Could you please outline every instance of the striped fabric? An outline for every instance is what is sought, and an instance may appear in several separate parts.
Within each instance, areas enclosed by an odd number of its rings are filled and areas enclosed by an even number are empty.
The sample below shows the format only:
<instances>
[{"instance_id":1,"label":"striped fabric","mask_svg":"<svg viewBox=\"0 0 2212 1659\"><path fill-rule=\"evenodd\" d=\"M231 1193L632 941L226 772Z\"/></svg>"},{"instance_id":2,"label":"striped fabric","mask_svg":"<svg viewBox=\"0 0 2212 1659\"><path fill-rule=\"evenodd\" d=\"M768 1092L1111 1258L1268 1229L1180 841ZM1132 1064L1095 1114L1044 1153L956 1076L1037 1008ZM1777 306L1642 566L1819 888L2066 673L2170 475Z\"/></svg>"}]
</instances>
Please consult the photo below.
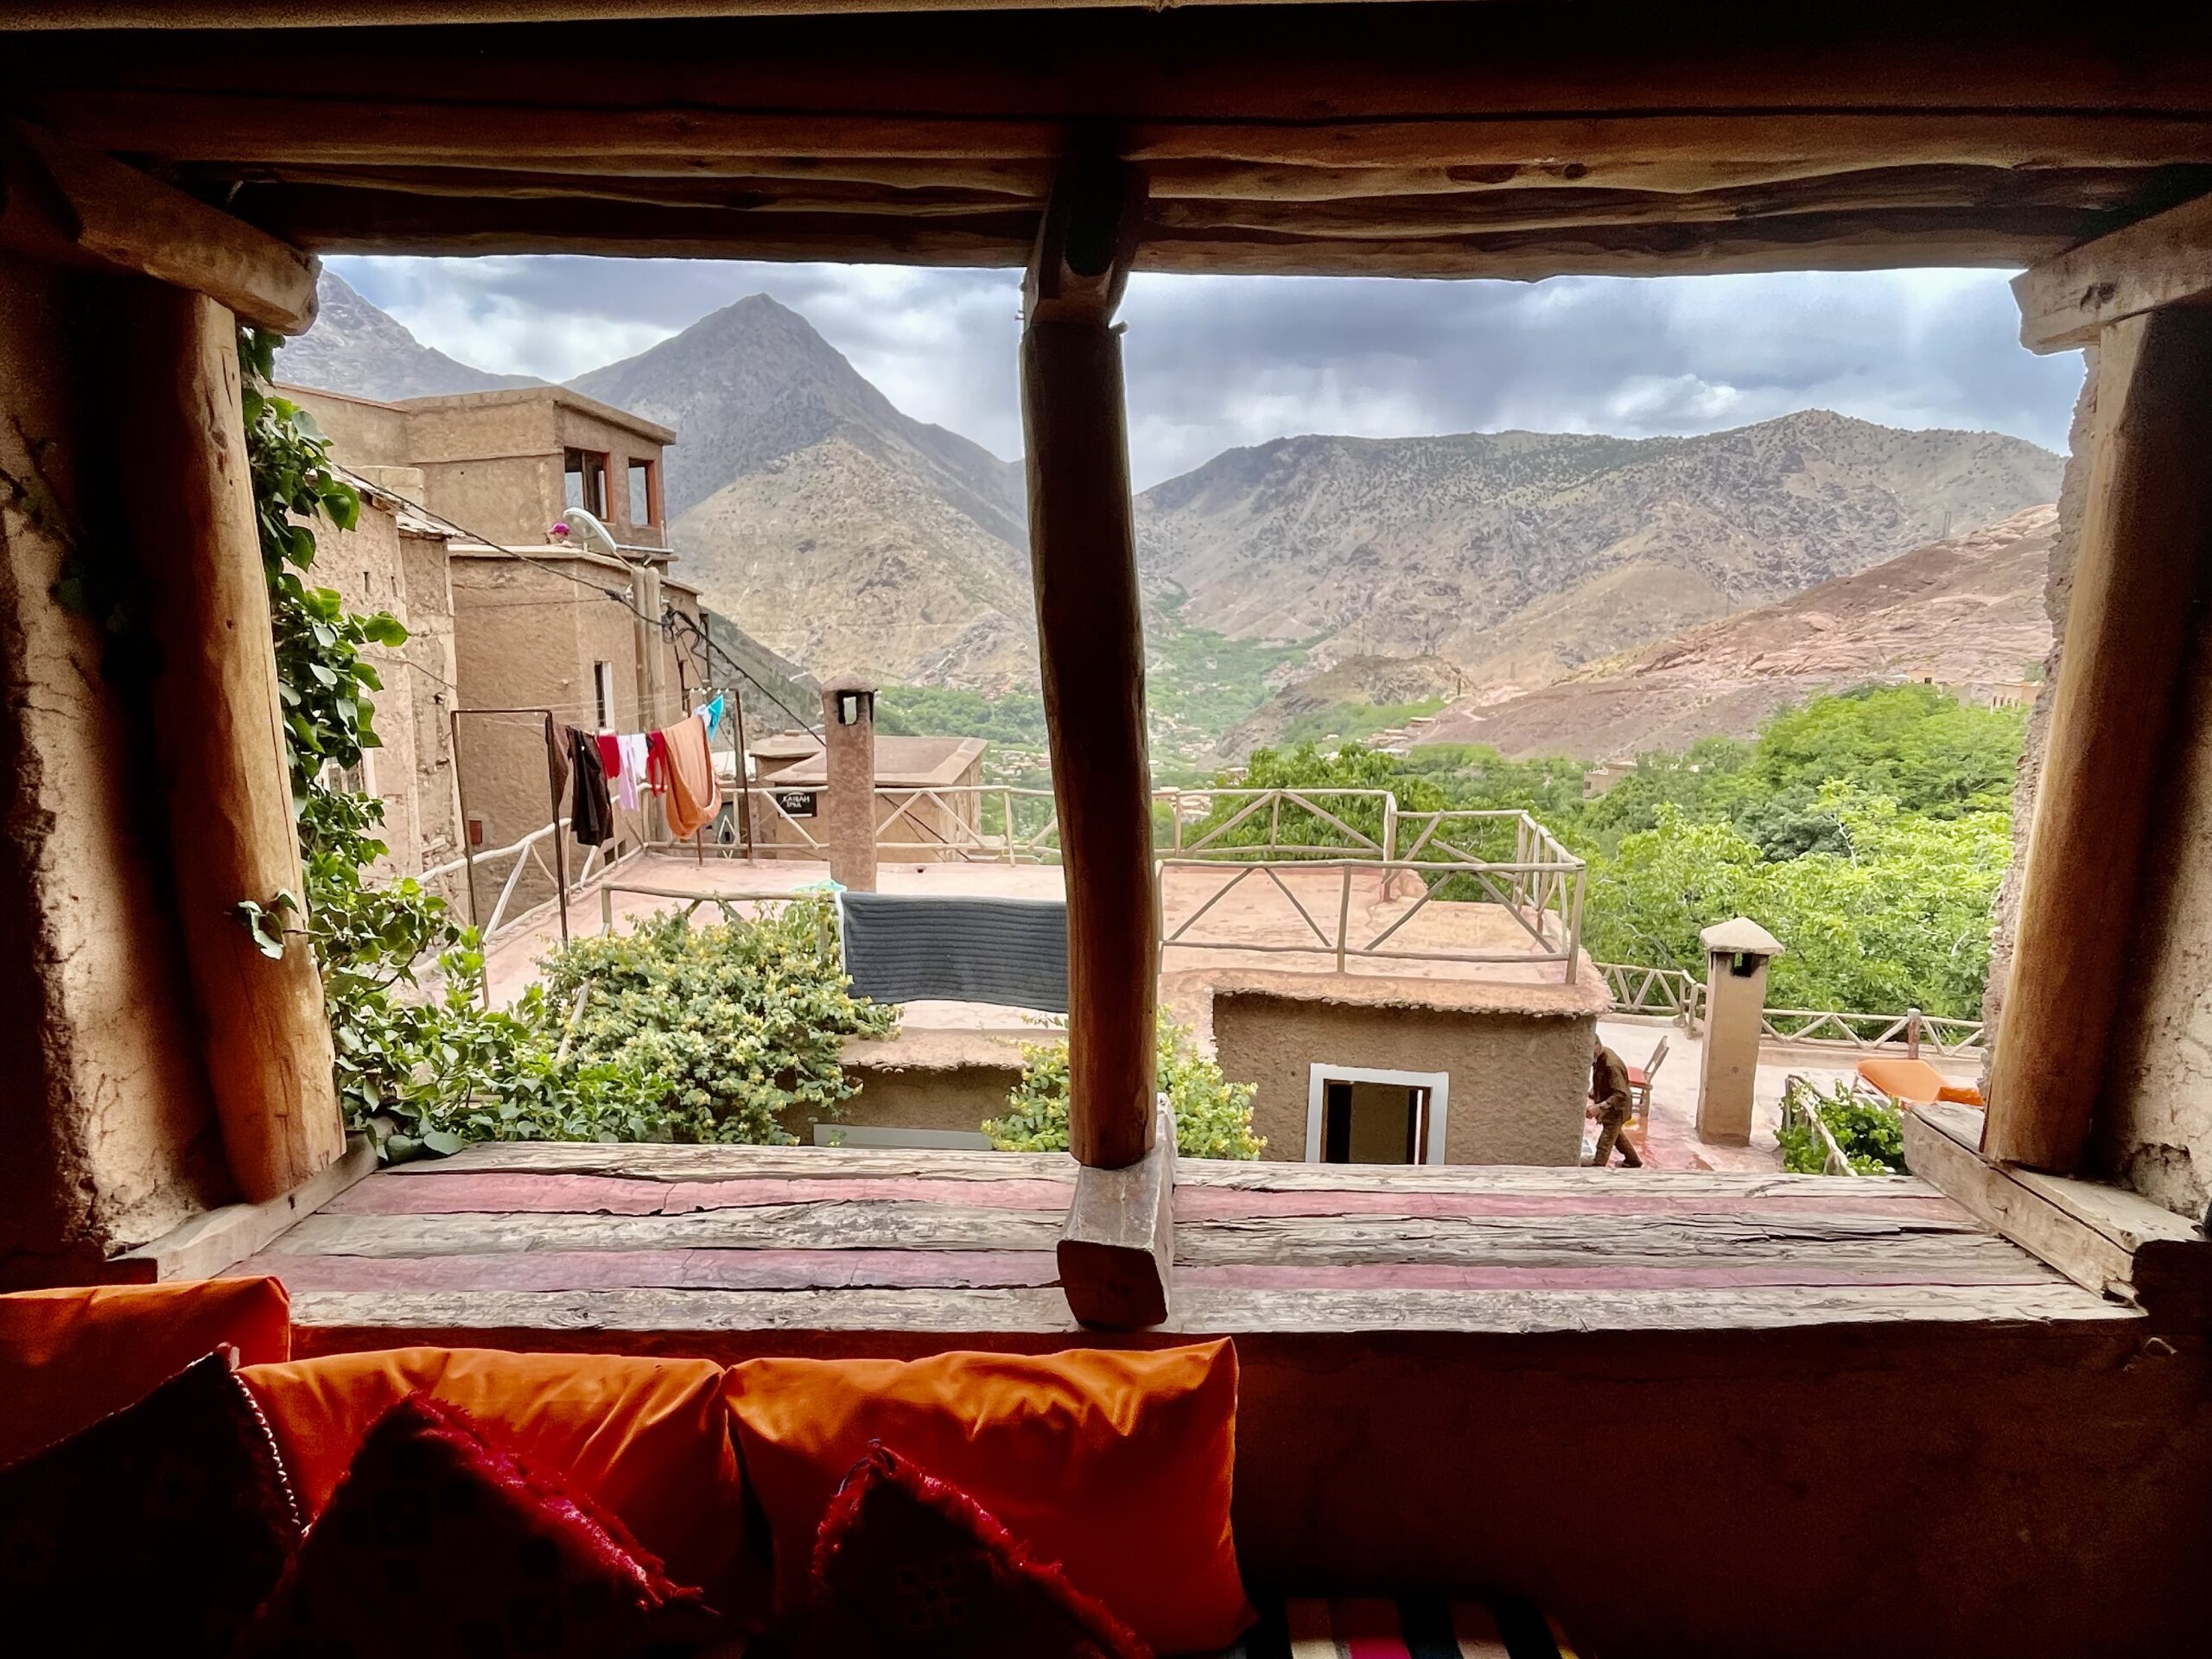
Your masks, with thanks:
<instances>
[{"instance_id":1,"label":"striped fabric","mask_svg":"<svg viewBox=\"0 0 2212 1659\"><path fill-rule=\"evenodd\" d=\"M1262 1605L1260 1623L1220 1659L1577 1659L1557 1624L1530 1606L1503 1601L1490 1605L1432 1596L1294 1600Z\"/></svg>"}]
</instances>

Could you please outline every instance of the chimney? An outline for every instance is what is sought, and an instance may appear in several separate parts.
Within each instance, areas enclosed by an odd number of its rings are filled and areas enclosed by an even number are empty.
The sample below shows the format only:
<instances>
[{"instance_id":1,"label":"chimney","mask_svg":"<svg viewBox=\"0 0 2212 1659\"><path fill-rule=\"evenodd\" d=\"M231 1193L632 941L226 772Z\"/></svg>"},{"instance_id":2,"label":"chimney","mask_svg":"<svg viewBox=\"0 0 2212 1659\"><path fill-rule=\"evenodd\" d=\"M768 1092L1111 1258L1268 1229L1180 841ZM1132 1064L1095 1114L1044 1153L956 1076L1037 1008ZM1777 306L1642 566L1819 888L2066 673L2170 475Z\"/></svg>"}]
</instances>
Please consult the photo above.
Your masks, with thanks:
<instances>
[{"instance_id":1,"label":"chimney","mask_svg":"<svg viewBox=\"0 0 2212 1659\"><path fill-rule=\"evenodd\" d=\"M850 890L873 892L876 887L876 824L874 735L874 684L861 677L847 675L825 678L822 685L826 781L823 834L829 855L831 878Z\"/></svg>"}]
</instances>

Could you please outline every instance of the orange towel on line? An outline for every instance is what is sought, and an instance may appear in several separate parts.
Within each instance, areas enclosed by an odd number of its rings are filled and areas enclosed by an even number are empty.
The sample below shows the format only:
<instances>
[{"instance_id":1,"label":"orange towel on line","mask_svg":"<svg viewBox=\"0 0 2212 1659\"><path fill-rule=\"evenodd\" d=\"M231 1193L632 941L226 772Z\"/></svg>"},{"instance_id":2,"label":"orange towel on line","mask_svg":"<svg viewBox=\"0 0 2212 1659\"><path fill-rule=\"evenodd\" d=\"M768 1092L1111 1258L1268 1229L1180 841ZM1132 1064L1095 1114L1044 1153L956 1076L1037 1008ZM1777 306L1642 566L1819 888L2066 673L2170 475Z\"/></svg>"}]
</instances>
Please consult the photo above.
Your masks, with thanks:
<instances>
[{"instance_id":1,"label":"orange towel on line","mask_svg":"<svg viewBox=\"0 0 2212 1659\"><path fill-rule=\"evenodd\" d=\"M714 818L721 805L719 786L714 771L705 723L696 714L660 732L666 760L668 784L664 809L672 839L687 839Z\"/></svg>"}]
</instances>

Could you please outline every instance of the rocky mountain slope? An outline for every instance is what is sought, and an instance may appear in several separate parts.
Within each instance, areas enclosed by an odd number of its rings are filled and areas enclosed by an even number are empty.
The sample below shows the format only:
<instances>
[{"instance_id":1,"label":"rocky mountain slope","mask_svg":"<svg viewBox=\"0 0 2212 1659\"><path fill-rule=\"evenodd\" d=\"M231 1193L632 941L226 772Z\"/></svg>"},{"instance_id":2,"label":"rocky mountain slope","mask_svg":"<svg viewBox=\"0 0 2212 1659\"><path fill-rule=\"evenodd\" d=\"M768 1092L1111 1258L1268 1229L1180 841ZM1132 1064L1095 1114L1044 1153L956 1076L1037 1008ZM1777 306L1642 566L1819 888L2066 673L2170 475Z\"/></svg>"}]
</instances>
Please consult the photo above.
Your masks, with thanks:
<instances>
[{"instance_id":1,"label":"rocky mountain slope","mask_svg":"<svg viewBox=\"0 0 2212 1659\"><path fill-rule=\"evenodd\" d=\"M1691 629L1664 642L1590 665L1549 686L1523 695L1464 700L1437 718L1423 741L1490 743L1510 757L1562 753L1592 760L1622 760L1654 748L1679 749L1707 734L1748 736L1777 709L1820 692L1873 682L1927 680L1973 695L2020 693L2051 645L2044 587L2056 525L2056 508L2043 505L1758 608Z\"/></svg>"},{"instance_id":2,"label":"rocky mountain slope","mask_svg":"<svg viewBox=\"0 0 2212 1659\"><path fill-rule=\"evenodd\" d=\"M1225 759L1240 760L1254 749L1294 740L1318 721L1363 710L1389 709L1408 705L1427 704L1465 691L1468 683L1459 670L1440 658L1352 656L1287 686L1231 728L1220 741L1217 752ZM1356 716L1314 736L1318 742L1332 734L1351 740L1344 727L1358 725Z\"/></svg>"},{"instance_id":3,"label":"rocky mountain slope","mask_svg":"<svg viewBox=\"0 0 2212 1659\"><path fill-rule=\"evenodd\" d=\"M1019 469L957 435L901 414L802 317L761 294L728 306L641 354L578 378L576 390L676 428L680 442L669 452L667 484L675 544L709 604L737 619L776 652L817 670L866 669L891 682L938 683L989 690L1034 680L1034 652Z\"/></svg>"},{"instance_id":4,"label":"rocky mountain slope","mask_svg":"<svg viewBox=\"0 0 2212 1659\"><path fill-rule=\"evenodd\" d=\"M495 374L474 367L420 342L403 324L366 300L332 270L325 269L318 283L319 317L308 333L284 345L276 364L280 380L384 401L541 384L530 376Z\"/></svg>"},{"instance_id":5,"label":"rocky mountain slope","mask_svg":"<svg viewBox=\"0 0 2212 1659\"><path fill-rule=\"evenodd\" d=\"M1230 452L1140 497L1141 556L1149 578L1185 591L1187 620L1236 637L1310 640L1319 665L1346 655L1444 657L1479 682L1529 688L1695 623L1861 569L1951 529L1989 523L2056 495L2061 460L2027 442L1986 433L1897 430L1815 410L1707 436L1640 439L1516 432L1389 440L1302 436Z\"/></svg>"}]
</instances>

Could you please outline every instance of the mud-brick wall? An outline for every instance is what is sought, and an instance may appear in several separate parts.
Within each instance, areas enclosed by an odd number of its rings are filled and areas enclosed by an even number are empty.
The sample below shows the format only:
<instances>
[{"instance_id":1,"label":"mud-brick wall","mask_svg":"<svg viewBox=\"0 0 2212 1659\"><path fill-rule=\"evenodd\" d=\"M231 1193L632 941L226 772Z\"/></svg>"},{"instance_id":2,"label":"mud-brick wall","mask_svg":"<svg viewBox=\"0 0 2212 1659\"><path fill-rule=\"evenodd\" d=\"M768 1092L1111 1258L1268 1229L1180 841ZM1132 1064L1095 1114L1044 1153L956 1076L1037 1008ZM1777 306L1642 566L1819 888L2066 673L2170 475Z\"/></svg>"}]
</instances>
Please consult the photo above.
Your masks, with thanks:
<instances>
[{"instance_id":1,"label":"mud-brick wall","mask_svg":"<svg viewBox=\"0 0 2212 1659\"><path fill-rule=\"evenodd\" d=\"M1343 1004L1280 995L1236 993L1218 995L1211 1010L1216 1053L1226 1078L1255 1084L1253 1120L1270 1160L1304 1160L1312 1064L1318 1062L1349 1069L1447 1073L1446 1163L1571 1166L1578 1162L1594 1029L1594 1016Z\"/></svg>"},{"instance_id":2,"label":"mud-brick wall","mask_svg":"<svg viewBox=\"0 0 2212 1659\"><path fill-rule=\"evenodd\" d=\"M2189 661L2168 749L2171 758L2154 811L2140 902L2131 919L2130 982L2108 1054L2091 1150L2091 1173L2124 1183L2172 1210L2201 1219L2212 1200L2212 610L2204 604L2205 577L2202 574ZM2047 736L2078 549L2095 412L2095 376L2091 372L2077 404L2045 599L2056 635L2034 712L2015 794L2013 864L2000 895L1987 1007L1993 1018L2001 1008L2011 961L2018 890Z\"/></svg>"},{"instance_id":3,"label":"mud-brick wall","mask_svg":"<svg viewBox=\"0 0 2212 1659\"><path fill-rule=\"evenodd\" d=\"M0 256L0 1033L6 1042L0 1111L0 1287L67 1281L232 1195L194 1037L168 873L164 823L144 748L149 717L130 600L135 547L109 514L130 486L125 462L102 429L99 376L78 371L100 347L130 284L60 276ZM67 601L81 593L103 616L121 607L117 632Z\"/></svg>"}]
</instances>

